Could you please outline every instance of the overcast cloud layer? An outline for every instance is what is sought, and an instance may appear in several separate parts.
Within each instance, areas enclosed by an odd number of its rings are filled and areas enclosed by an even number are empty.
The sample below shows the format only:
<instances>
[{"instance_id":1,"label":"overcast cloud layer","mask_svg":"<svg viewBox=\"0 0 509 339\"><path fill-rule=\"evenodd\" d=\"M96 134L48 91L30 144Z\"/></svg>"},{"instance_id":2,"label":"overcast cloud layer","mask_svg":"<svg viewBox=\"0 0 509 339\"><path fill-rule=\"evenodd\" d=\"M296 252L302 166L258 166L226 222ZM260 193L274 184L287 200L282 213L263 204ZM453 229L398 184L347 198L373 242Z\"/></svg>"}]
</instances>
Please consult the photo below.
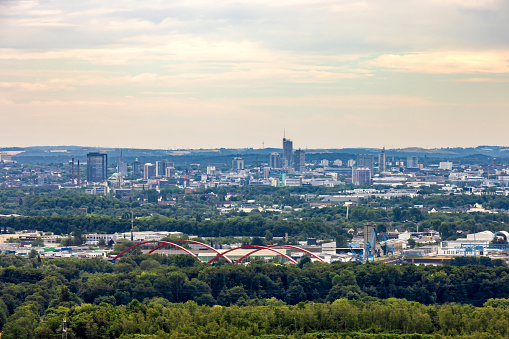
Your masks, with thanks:
<instances>
[{"instance_id":1,"label":"overcast cloud layer","mask_svg":"<svg viewBox=\"0 0 509 339\"><path fill-rule=\"evenodd\" d=\"M237 147L279 147L284 127L296 147L374 147L507 145L509 118L509 0L383 0L201 1L70 1L58 0L36 1L0 0L0 107L2 126L0 146L31 145L84 145L117 147L188 148Z\"/></svg>"}]
</instances>

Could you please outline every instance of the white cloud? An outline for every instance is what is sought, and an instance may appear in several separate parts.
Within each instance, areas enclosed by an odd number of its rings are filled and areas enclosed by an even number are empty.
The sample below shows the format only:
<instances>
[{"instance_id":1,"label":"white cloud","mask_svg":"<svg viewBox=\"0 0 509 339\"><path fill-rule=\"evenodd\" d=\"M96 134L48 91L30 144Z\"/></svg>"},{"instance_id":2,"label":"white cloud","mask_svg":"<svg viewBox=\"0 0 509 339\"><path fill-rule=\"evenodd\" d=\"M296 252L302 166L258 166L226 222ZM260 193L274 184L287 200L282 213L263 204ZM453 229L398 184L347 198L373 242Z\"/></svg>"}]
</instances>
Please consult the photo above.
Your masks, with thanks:
<instances>
[{"instance_id":1,"label":"white cloud","mask_svg":"<svg viewBox=\"0 0 509 339\"><path fill-rule=\"evenodd\" d=\"M429 52L406 54L386 54L379 57L372 61L366 62L368 66L390 69L397 71L419 73L444 74L464 74L487 73L509 73L509 50L487 52L481 51L465 52L451 51Z\"/></svg>"}]
</instances>

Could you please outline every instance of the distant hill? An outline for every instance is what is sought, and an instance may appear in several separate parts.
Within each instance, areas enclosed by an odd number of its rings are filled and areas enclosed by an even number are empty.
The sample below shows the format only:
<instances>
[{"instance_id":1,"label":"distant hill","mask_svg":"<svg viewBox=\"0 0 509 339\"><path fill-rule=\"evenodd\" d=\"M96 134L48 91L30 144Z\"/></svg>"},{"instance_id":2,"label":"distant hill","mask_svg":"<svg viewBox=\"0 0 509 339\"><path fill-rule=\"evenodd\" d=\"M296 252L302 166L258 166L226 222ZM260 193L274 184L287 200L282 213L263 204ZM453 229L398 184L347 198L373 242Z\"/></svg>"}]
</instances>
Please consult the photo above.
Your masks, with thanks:
<instances>
[{"instance_id":1,"label":"distant hill","mask_svg":"<svg viewBox=\"0 0 509 339\"><path fill-rule=\"evenodd\" d=\"M249 148L237 149L222 148L218 149L182 149L178 150L117 148L70 146L34 146L30 147L18 147L0 148L0 151L14 151L19 152L11 158L21 163L59 163L68 162L72 158L86 163L86 154L90 152L103 152L108 154L108 162L116 163L122 150L124 161L129 163L137 159L142 162L154 162L165 158L180 165L199 164L230 164L233 157L238 156L243 157L246 164L261 163L267 163L271 152L281 152L281 149L272 148L258 149ZM386 149L387 156L403 159L409 156L414 156L424 159L460 161L480 161L489 163L496 157L498 164L509 163L509 147L493 146L480 146L473 148L440 148L428 149L417 147L410 147L398 149ZM342 149L306 149L306 161L326 159L331 160L340 159L344 161L355 158L357 154L371 154L377 157L381 149L367 148L346 148Z\"/></svg>"}]
</instances>

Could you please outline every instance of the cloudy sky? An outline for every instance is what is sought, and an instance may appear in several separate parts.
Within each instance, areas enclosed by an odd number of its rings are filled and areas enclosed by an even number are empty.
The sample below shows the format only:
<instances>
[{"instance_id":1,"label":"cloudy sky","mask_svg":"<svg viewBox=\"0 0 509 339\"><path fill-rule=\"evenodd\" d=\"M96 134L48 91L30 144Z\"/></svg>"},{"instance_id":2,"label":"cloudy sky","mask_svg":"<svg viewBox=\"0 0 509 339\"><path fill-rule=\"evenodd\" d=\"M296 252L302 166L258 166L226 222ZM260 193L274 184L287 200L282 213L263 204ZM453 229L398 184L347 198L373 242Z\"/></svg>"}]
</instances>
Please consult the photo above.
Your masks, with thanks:
<instances>
[{"instance_id":1,"label":"cloudy sky","mask_svg":"<svg viewBox=\"0 0 509 339\"><path fill-rule=\"evenodd\" d=\"M248 1L210 0L177 1L165 0L79 0L42 0L38 1L0 0L0 146L63 145L170 148L260 147L280 147L284 128L296 147L433 147L491 145L508 145L509 119L509 0L252 0Z\"/></svg>"}]
</instances>

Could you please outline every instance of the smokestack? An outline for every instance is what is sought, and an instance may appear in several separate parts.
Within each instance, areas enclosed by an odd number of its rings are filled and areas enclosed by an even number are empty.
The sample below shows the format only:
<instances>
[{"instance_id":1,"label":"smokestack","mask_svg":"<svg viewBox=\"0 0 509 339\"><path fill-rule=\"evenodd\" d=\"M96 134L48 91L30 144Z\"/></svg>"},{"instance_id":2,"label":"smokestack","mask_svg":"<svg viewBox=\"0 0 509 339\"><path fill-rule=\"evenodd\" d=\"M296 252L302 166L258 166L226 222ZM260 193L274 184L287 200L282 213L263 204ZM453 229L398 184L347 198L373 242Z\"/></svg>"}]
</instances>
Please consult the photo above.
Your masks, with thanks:
<instances>
[{"instance_id":1,"label":"smokestack","mask_svg":"<svg viewBox=\"0 0 509 339\"><path fill-rule=\"evenodd\" d=\"M80 162L78 159L77 164L77 184L79 187L80 183Z\"/></svg>"},{"instance_id":2,"label":"smokestack","mask_svg":"<svg viewBox=\"0 0 509 339\"><path fill-rule=\"evenodd\" d=\"M72 179L71 181L73 185L75 184L74 171L74 158L72 158Z\"/></svg>"}]
</instances>

